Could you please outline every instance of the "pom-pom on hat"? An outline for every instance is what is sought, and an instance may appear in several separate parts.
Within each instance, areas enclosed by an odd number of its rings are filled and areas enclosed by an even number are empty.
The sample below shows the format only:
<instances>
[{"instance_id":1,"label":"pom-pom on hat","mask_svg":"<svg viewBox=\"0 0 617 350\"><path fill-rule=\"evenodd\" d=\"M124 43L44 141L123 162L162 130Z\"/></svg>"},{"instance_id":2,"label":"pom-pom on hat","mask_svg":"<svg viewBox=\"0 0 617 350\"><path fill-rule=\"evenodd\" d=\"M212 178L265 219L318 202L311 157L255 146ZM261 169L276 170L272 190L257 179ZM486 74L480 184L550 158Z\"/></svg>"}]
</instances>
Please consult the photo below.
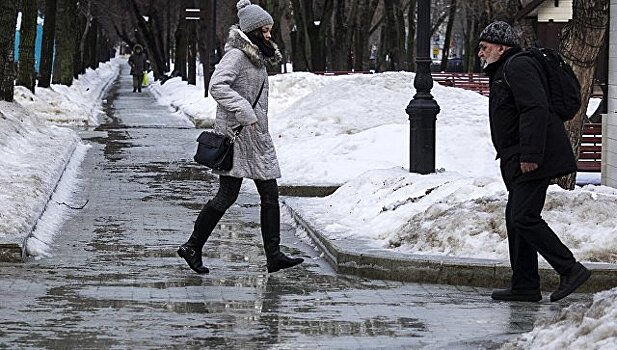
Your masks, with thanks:
<instances>
[{"instance_id":1,"label":"pom-pom on hat","mask_svg":"<svg viewBox=\"0 0 617 350\"><path fill-rule=\"evenodd\" d=\"M503 21L495 21L486 26L484 30L480 34L479 40L497 44L500 44L514 47L519 45L519 38L513 27L507 23Z\"/></svg>"},{"instance_id":2,"label":"pom-pom on hat","mask_svg":"<svg viewBox=\"0 0 617 350\"><path fill-rule=\"evenodd\" d=\"M254 30L262 27L268 25L273 25L274 21L271 15L258 5L254 4L251 4L250 0L239 0L236 6L238 10L239 25L241 30L246 33L248 33Z\"/></svg>"}]
</instances>

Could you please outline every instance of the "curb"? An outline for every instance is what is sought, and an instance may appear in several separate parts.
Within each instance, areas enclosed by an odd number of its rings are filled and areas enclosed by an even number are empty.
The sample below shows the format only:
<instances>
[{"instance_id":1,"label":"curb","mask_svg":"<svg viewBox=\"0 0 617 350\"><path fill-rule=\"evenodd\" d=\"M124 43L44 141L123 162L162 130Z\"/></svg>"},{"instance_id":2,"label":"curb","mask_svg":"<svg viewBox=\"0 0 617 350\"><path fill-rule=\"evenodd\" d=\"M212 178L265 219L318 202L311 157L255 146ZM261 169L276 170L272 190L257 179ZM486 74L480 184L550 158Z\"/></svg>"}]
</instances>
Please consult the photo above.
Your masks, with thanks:
<instances>
[{"instance_id":1,"label":"curb","mask_svg":"<svg viewBox=\"0 0 617 350\"><path fill-rule=\"evenodd\" d=\"M318 229L305 220L299 212L283 199L282 203L297 224L304 229L312 240L323 253L325 257L337 273L341 273L374 279L391 280L405 282L428 283L493 288L509 288L511 277L510 262L503 260L463 258L429 255L407 254L374 247L368 240L346 238L342 240L333 240L328 238ZM597 263L584 263L592 272L591 278L576 291L592 293L617 287L617 264ZM559 283L559 276L547 263L540 264L541 289L547 291L554 290Z\"/></svg>"},{"instance_id":2,"label":"curb","mask_svg":"<svg viewBox=\"0 0 617 350\"><path fill-rule=\"evenodd\" d=\"M0 239L0 262L11 262L9 263L24 262L27 260L26 247L27 240L31 237L40 219L45 212L50 201L58 186L58 185L64 174L68 165L73 158L77 146L81 140L80 138L76 138L74 142L66 147L66 152L67 156L65 162L58 163L57 168L61 170L58 176L54 181L53 189L44 195L46 197L45 204L37 215L31 226L26 229L27 233L21 240L17 234L16 237L10 237L7 239Z\"/></svg>"},{"instance_id":3,"label":"curb","mask_svg":"<svg viewBox=\"0 0 617 350\"><path fill-rule=\"evenodd\" d=\"M279 193L281 196L300 197L325 197L330 195L334 193L340 186L303 186L283 185L279 185Z\"/></svg>"}]
</instances>

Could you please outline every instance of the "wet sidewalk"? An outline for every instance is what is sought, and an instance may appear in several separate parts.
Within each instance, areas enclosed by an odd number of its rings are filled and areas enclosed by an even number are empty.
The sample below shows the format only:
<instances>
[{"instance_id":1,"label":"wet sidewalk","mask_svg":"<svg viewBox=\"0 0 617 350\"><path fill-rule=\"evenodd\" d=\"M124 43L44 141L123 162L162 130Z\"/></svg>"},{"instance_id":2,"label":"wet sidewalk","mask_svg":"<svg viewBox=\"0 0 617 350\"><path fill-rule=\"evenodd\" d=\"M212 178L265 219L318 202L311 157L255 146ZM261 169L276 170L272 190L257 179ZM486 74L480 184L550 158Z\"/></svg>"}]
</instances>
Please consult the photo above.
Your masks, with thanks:
<instances>
[{"instance_id":1,"label":"wet sidewalk","mask_svg":"<svg viewBox=\"0 0 617 350\"><path fill-rule=\"evenodd\" d=\"M158 105L146 88L142 94L131 92L131 79L125 66L124 71L107 98L107 121L95 130L80 132L84 141L92 145L82 166L80 192L76 194L75 206L88 202L83 209L73 211L55 240L51 257L23 264L0 263L0 348L191 348L252 349L345 348L354 349L439 348L462 349L495 348L514 335L530 330L537 318L557 316L561 305L544 302L536 304L491 302L488 289L372 280L336 274L318 250L298 236L289 217L282 224L283 252L306 258L306 262L298 267L270 275L266 273L259 224L259 199L252 183L246 180L237 203L228 212L206 246L205 262L212 272L206 276L193 273L175 253L177 246L187 239L199 209L217 189L217 178L191 161L199 131L188 127L185 119ZM590 296L581 295L569 300L591 300Z\"/></svg>"}]
</instances>

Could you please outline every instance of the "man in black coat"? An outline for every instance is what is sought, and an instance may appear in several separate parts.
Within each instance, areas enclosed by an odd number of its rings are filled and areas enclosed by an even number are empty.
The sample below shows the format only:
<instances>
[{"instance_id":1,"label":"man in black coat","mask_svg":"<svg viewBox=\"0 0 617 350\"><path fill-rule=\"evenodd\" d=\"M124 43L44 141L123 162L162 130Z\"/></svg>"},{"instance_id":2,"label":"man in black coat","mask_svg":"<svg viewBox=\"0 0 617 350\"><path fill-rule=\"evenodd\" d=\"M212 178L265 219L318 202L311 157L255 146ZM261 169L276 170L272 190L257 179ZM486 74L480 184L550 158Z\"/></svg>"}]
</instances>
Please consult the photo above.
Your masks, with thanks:
<instances>
[{"instance_id":1,"label":"man in black coat","mask_svg":"<svg viewBox=\"0 0 617 350\"><path fill-rule=\"evenodd\" d=\"M538 252L560 274L560 286L550 296L551 301L557 301L572 293L590 277L590 272L583 265L576 261L572 253L561 241L541 217L550 179L577 171L575 158L563 123L558 116L549 110L548 87L545 74L538 61L527 55L516 55L522 51L518 44L518 36L512 27L505 22L497 21L488 25L480 34L479 53L484 70L490 79L489 116L492 141L497 152L502 176L509 194L505 215L511 265L513 272L510 289L493 291L492 298L496 300L521 301L538 301L542 299L538 269Z\"/></svg>"}]
</instances>

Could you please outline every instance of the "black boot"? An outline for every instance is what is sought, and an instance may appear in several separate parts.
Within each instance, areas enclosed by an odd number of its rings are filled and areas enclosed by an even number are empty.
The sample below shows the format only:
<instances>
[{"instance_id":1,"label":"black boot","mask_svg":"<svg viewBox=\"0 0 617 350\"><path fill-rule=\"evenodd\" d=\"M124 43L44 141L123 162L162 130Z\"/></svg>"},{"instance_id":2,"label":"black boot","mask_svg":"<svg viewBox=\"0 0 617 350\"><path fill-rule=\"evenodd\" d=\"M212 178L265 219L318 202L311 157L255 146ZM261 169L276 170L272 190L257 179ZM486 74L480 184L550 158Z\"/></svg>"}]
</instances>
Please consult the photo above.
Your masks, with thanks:
<instances>
[{"instance_id":1,"label":"black boot","mask_svg":"<svg viewBox=\"0 0 617 350\"><path fill-rule=\"evenodd\" d=\"M179 247L177 252L180 257L184 258L191 269L198 273L203 274L208 273L209 269L203 265L202 258L202 248L224 213L219 211L212 207L207 203L201 211L195 223L193 232L188 241Z\"/></svg>"},{"instance_id":2,"label":"black boot","mask_svg":"<svg viewBox=\"0 0 617 350\"><path fill-rule=\"evenodd\" d=\"M262 203L260 216L261 222L261 229L267 261L267 269L269 273L273 273L282 269L293 267L301 263L305 260L301 258L291 258L280 252L280 209L278 203Z\"/></svg>"},{"instance_id":3,"label":"black boot","mask_svg":"<svg viewBox=\"0 0 617 350\"><path fill-rule=\"evenodd\" d=\"M492 299L496 300L505 301L516 301L533 302L537 302L542 300L542 296L541 291L537 289L523 290L514 290L509 288L505 289L494 290L491 295Z\"/></svg>"},{"instance_id":4,"label":"black boot","mask_svg":"<svg viewBox=\"0 0 617 350\"><path fill-rule=\"evenodd\" d=\"M575 291L575 290L589 279L591 275L591 273L586 267L581 264L577 262L570 270L567 274L560 275L560 283L557 290L550 295L551 302L554 302L564 298Z\"/></svg>"}]
</instances>

